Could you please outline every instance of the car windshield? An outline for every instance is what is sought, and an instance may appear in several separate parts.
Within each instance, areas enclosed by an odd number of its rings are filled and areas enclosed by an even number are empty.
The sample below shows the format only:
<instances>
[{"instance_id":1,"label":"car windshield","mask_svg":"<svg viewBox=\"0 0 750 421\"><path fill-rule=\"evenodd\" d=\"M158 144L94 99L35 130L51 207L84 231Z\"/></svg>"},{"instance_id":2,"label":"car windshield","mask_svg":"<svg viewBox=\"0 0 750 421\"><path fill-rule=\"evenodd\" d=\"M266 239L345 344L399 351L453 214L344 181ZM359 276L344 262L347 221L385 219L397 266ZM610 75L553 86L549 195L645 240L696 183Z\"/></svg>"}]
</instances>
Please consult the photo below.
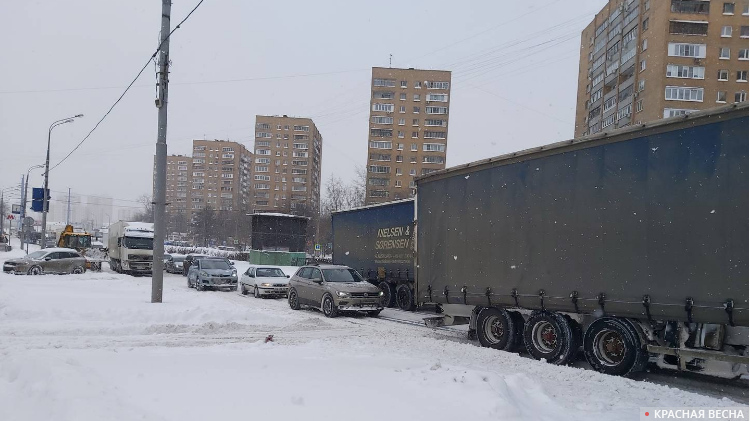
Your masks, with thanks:
<instances>
[{"instance_id":1,"label":"car windshield","mask_svg":"<svg viewBox=\"0 0 750 421\"><path fill-rule=\"evenodd\" d=\"M360 282L363 280L356 271L352 269L342 269L323 269L322 271L327 282Z\"/></svg>"},{"instance_id":2,"label":"car windshield","mask_svg":"<svg viewBox=\"0 0 750 421\"><path fill-rule=\"evenodd\" d=\"M200 264L201 269L219 269L226 270L231 269L229 265L226 261L222 260L202 260Z\"/></svg>"},{"instance_id":3,"label":"car windshield","mask_svg":"<svg viewBox=\"0 0 750 421\"><path fill-rule=\"evenodd\" d=\"M39 250L41 251L36 251L31 253L27 255L28 258L35 259L39 259L46 255L47 253L48 252L44 251Z\"/></svg>"},{"instance_id":4,"label":"car windshield","mask_svg":"<svg viewBox=\"0 0 750 421\"><path fill-rule=\"evenodd\" d=\"M123 244L126 248L133 249L138 249L153 250L153 238L129 237L123 237Z\"/></svg>"},{"instance_id":5,"label":"car windshield","mask_svg":"<svg viewBox=\"0 0 750 421\"><path fill-rule=\"evenodd\" d=\"M72 235L67 237L67 243L66 247L71 248L91 248L91 238L88 236L78 236Z\"/></svg>"},{"instance_id":6,"label":"car windshield","mask_svg":"<svg viewBox=\"0 0 750 421\"><path fill-rule=\"evenodd\" d=\"M256 271L256 277L286 277L286 275L280 269L276 268L258 268Z\"/></svg>"}]
</instances>

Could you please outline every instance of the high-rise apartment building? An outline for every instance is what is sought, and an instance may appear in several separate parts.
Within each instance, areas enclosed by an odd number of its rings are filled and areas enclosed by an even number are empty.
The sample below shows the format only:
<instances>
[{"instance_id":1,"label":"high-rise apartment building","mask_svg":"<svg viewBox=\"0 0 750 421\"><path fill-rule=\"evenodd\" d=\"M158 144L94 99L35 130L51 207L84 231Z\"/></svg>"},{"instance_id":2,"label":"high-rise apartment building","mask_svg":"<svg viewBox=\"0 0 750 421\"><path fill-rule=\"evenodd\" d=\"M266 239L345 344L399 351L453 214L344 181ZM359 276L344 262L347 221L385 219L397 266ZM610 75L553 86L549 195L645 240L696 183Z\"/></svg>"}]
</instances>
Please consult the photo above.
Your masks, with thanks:
<instances>
[{"instance_id":1,"label":"high-rise apartment building","mask_svg":"<svg viewBox=\"0 0 750 421\"><path fill-rule=\"evenodd\" d=\"M317 215L320 204L322 152L322 136L311 119L284 116L268 116L258 115L256 116L251 208L257 212L275 212Z\"/></svg>"},{"instance_id":2,"label":"high-rise apartment building","mask_svg":"<svg viewBox=\"0 0 750 421\"><path fill-rule=\"evenodd\" d=\"M747 101L748 77L748 1L696 0L611 0L582 32L575 131L575 136L580 136L718 106L727 103Z\"/></svg>"},{"instance_id":3,"label":"high-rise apartment building","mask_svg":"<svg viewBox=\"0 0 750 421\"><path fill-rule=\"evenodd\" d=\"M188 179L190 183L189 193L191 216L194 212L207 206L218 211L240 211L249 209L250 201L250 189L252 154L241 143L219 140L193 140L193 148L192 167Z\"/></svg>"},{"instance_id":4,"label":"high-rise apartment building","mask_svg":"<svg viewBox=\"0 0 750 421\"><path fill-rule=\"evenodd\" d=\"M411 197L413 193L414 177L445 168L446 160L451 75L451 71L385 68L373 67L372 73L368 142L366 203L371 204Z\"/></svg>"},{"instance_id":5,"label":"high-rise apartment building","mask_svg":"<svg viewBox=\"0 0 750 421\"><path fill-rule=\"evenodd\" d=\"M167 157L167 172L166 199L167 205L166 210L168 214L172 215L181 214L187 218L191 210L190 193L192 185L192 179L191 175L192 169L192 158L184 155L171 155Z\"/></svg>"}]
</instances>

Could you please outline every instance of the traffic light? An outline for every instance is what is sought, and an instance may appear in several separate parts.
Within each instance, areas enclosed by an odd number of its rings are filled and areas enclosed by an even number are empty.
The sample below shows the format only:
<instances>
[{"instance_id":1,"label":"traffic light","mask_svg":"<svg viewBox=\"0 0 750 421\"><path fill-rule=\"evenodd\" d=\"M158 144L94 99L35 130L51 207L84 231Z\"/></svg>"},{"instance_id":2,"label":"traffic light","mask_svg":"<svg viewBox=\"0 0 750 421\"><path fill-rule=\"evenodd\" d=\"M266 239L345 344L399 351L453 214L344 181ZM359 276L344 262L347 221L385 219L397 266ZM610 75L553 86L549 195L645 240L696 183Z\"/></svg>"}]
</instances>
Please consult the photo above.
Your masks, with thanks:
<instances>
[{"instance_id":1,"label":"traffic light","mask_svg":"<svg viewBox=\"0 0 750 421\"><path fill-rule=\"evenodd\" d=\"M32 188L32 195L31 210L37 212L42 212L46 209L43 205L44 199L44 188ZM48 188L47 195L46 210L49 211L49 204L50 194Z\"/></svg>"}]
</instances>

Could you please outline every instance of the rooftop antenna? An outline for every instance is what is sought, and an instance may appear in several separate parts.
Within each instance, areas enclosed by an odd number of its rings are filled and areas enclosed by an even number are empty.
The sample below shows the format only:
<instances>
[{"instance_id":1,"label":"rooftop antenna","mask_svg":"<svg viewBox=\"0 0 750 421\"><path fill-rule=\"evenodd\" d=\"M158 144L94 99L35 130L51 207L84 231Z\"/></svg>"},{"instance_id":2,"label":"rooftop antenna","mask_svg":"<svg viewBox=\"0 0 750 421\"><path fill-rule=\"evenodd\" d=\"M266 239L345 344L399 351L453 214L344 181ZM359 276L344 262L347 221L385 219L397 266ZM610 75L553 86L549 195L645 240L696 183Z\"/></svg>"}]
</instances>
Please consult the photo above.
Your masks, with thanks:
<instances>
[{"instance_id":1,"label":"rooftop antenna","mask_svg":"<svg viewBox=\"0 0 750 421\"><path fill-rule=\"evenodd\" d=\"M392 66L392 54L389 54L389 68L393 67Z\"/></svg>"}]
</instances>

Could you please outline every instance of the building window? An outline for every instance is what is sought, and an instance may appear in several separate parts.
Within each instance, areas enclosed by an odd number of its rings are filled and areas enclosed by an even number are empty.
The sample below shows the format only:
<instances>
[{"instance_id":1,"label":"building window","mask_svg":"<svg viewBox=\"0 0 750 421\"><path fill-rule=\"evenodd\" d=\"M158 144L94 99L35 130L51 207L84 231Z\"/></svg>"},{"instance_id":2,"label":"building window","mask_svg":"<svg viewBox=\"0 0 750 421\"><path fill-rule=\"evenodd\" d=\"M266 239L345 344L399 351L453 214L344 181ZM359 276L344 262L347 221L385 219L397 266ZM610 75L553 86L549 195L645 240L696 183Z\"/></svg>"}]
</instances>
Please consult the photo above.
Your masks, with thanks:
<instances>
[{"instance_id":1,"label":"building window","mask_svg":"<svg viewBox=\"0 0 750 421\"><path fill-rule=\"evenodd\" d=\"M373 86L380 87L395 87L395 80L387 79L379 79L377 78L373 80Z\"/></svg>"},{"instance_id":2,"label":"building window","mask_svg":"<svg viewBox=\"0 0 750 421\"><path fill-rule=\"evenodd\" d=\"M446 139L447 134L445 133L447 132L439 131L425 131L423 135L425 139Z\"/></svg>"},{"instance_id":3,"label":"building window","mask_svg":"<svg viewBox=\"0 0 750 421\"><path fill-rule=\"evenodd\" d=\"M640 80L638 86L638 90L639 92L644 90L645 88L645 80Z\"/></svg>"},{"instance_id":4,"label":"building window","mask_svg":"<svg viewBox=\"0 0 750 421\"><path fill-rule=\"evenodd\" d=\"M369 147L371 148L378 149L392 149L392 142L378 141L370 141L369 143Z\"/></svg>"},{"instance_id":5,"label":"building window","mask_svg":"<svg viewBox=\"0 0 750 421\"><path fill-rule=\"evenodd\" d=\"M669 21L669 33L672 34L699 35L707 35L708 31L708 22L677 21Z\"/></svg>"},{"instance_id":6,"label":"building window","mask_svg":"<svg viewBox=\"0 0 750 421\"><path fill-rule=\"evenodd\" d=\"M748 38L750 29L749 28L749 27L745 25L740 27L740 37L743 38Z\"/></svg>"},{"instance_id":7,"label":"building window","mask_svg":"<svg viewBox=\"0 0 750 421\"><path fill-rule=\"evenodd\" d=\"M419 94L414 94L413 97L413 101L418 102L422 100L419 98L421 98Z\"/></svg>"},{"instance_id":8,"label":"building window","mask_svg":"<svg viewBox=\"0 0 750 421\"><path fill-rule=\"evenodd\" d=\"M706 44L698 44L676 43L668 43L668 56L677 57L706 58Z\"/></svg>"},{"instance_id":9,"label":"building window","mask_svg":"<svg viewBox=\"0 0 750 421\"><path fill-rule=\"evenodd\" d=\"M447 102L448 100L448 95L446 94L442 94L430 93L432 94L427 94L425 100L429 102Z\"/></svg>"},{"instance_id":10,"label":"building window","mask_svg":"<svg viewBox=\"0 0 750 421\"><path fill-rule=\"evenodd\" d=\"M747 82L748 80L748 71L746 70L740 70L742 71L737 71L737 82Z\"/></svg>"},{"instance_id":11,"label":"building window","mask_svg":"<svg viewBox=\"0 0 750 421\"><path fill-rule=\"evenodd\" d=\"M445 144L435 143L426 143L424 144L423 145L423 151L428 152L445 152Z\"/></svg>"},{"instance_id":12,"label":"building window","mask_svg":"<svg viewBox=\"0 0 750 421\"><path fill-rule=\"evenodd\" d=\"M419 138L419 133L418 131L414 131L411 133L411 137L414 138Z\"/></svg>"},{"instance_id":13,"label":"building window","mask_svg":"<svg viewBox=\"0 0 750 421\"><path fill-rule=\"evenodd\" d=\"M727 61L730 57L730 48L728 47L722 47L720 48L719 59L727 59Z\"/></svg>"},{"instance_id":14,"label":"building window","mask_svg":"<svg viewBox=\"0 0 750 421\"><path fill-rule=\"evenodd\" d=\"M718 80L721 81L727 81L728 79L728 70L719 70L718 73Z\"/></svg>"},{"instance_id":15,"label":"building window","mask_svg":"<svg viewBox=\"0 0 750 421\"><path fill-rule=\"evenodd\" d=\"M418 127L419 125L419 119L413 119L412 122L412 126L414 127Z\"/></svg>"},{"instance_id":16,"label":"building window","mask_svg":"<svg viewBox=\"0 0 750 421\"><path fill-rule=\"evenodd\" d=\"M449 82L430 81L426 84L427 89L442 89L446 90L449 89Z\"/></svg>"},{"instance_id":17,"label":"building window","mask_svg":"<svg viewBox=\"0 0 750 421\"><path fill-rule=\"evenodd\" d=\"M591 96L590 102L593 103L597 101L602 98L603 92L602 94L602 89L598 89L600 90L595 91Z\"/></svg>"},{"instance_id":18,"label":"building window","mask_svg":"<svg viewBox=\"0 0 750 421\"><path fill-rule=\"evenodd\" d=\"M411 168L409 176L410 175L411 176L416 176L417 172L416 169L412 169Z\"/></svg>"},{"instance_id":19,"label":"building window","mask_svg":"<svg viewBox=\"0 0 750 421\"><path fill-rule=\"evenodd\" d=\"M399 163L403 162L403 156L401 155L397 155L396 158L396 162Z\"/></svg>"},{"instance_id":20,"label":"building window","mask_svg":"<svg viewBox=\"0 0 750 421\"><path fill-rule=\"evenodd\" d=\"M378 112L393 112L394 106L393 104L374 103L372 107L372 110Z\"/></svg>"},{"instance_id":21,"label":"building window","mask_svg":"<svg viewBox=\"0 0 750 421\"><path fill-rule=\"evenodd\" d=\"M417 151L418 149L417 150L417 145L416 143L412 143L411 146L411 151Z\"/></svg>"},{"instance_id":22,"label":"building window","mask_svg":"<svg viewBox=\"0 0 750 421\"><path fill-rule=\"evenodd\" d=\"M604 80L604 72L600 72L599 74L594 77L591 83L591 86L595 86L597 85Z\"/></svg>"},{"instance_id":23,"label":"building window","mask_svg":"<svg viewBox=\"0 0 750 421\"><path fill-rule=\"evenodd\" d=\"M399 112L401 113L405 113L406 111L404 110L406 110L405 106L400 106Z\"/></svg>"},{"instance_id":24,"label":"building window","mask_svg":"<svg viewBox=\"0 0 750 421\"><path fill-rule=\"evenodd\" d=\"M716 102L721 103L726 103L726 91L718 91L717 94L717 98Z\"/></svg>"},{"instance_id":25,"label":"building window","mask_svg":"<svg viewBox=\"0 0 750 421\"><path fill-rule=\"evenodd\" d=\"M400 93L400 98L398 98L402 101L405 101L406 99L406 93Z\"/></svg>"},{"instance_id":26,"label":"building window","mask_svg":"<svg viewBox=\"0 0 750 421\"><path fill-rule=\"evenodd\" d=\"M647 41L648 41L647 39L643 39L642 41L641 50L644 51L647 49Z\"/></svg>"},{"instance_id":27,"label":"building window","mask_svg":"<svg viewBox=\"0 0 750 421\"><path fill-rule=\"evenodd\" d=\"M693 1L675 0L671 0L671 11L674 13L704 14L708 14L710 9L710 3L707 1Z\"/></svg>"},{"instance_id":28,"label":"building window","mask_svg":"<svg viewBox=\"0 0 750 421\"><path fill-rule=\"evenodd\" d=\"M448 108L446 107L442 107L428 106L430 107L425 107L425 110L426 114L448 114Z\"/></svg>"},{"instance_id":29,"label":"building window","mask_svg":"<svg viewBox=\"0 0 750 421\"><path fill-rule=\"evenodd\" d=\"M420 113L420 109L422 108L416 106L414 107L413 108L413 113L417 114Z\"/></svg>"},{"instance_id":30,"label":"building window","mask_svg":"<svg viewBox=\"0 0 750 421\"><path fill-rule=\"evenodd\" d=\"M733 3L727 2L723 4L723 14L728 15L733 15L734 13L735 4Z\"/></svg>"},{"instance_id":31,"label":"building window","mask_svg":"<svg viewBox=\"0 0 750 421\"><path fill-rule=\"evenodd\" d=\"M404 148L404 144L400 143L398 143L397 146L397 150L403 150Z\"/></svg>"},{"instance_id":32,"label":"building window","mask_svg":"<svg viewBox=\"0 0 750 421\"><path fill-rule=\"evenodd\" d=\"M726 25L728 26L723 26L721 30L721 37L731 37L732 35L732 26Z\"/></svg>"},{"instance_id":33,"label":"building window","mask_svg":"<svg viewBox=\"0 0 750 421\"><path fill-rule=\"evenodd\" d=\"M396 170L395 174L398 176L402 175L402 169L400 168L396 168Z\"/></svg>"},{"instance_id":34,"label":"building window","mask_svg":"<svg viewBox=\"0 0 750 421\"><path fill-rule=\"evenodd\" d=\"M398 188L402 187L402 185L401 180L396 180L394 184L394 186Z\"/></svg>"},{"instance_id":35,"label":"building window","mask_svg":"<svg viewBox=\"0 0 750 421\"><path fill-rule=\"evenodd\" d=\"M405 135L403 131L398 131L398 138L404 138Z\"/></svg>"},{"instance_id":36,"label":"building window","mask_svg":"<svg viewBox=\"0 0 750 421\"><path fill-rule=\"evenodd\" d=\"M649 18L645 18L642 23L642 29L645 33L646 30L648 30L649 24Z\"/></svg>"},{"instance_id":37,"label":"building window","mask_svg":"<svg viewBox=\"0 0 750 421\"><path fill-rule=\"evenodd\" d=\"M748 60L748 49L746 48L744 49L740 49L738 53L738 59L741 60Z\"/></svg>"},{"instance_id":38,"label":"building window","mask_svg":"<svg viewBox=\"0 0 750 421\"><path fill-rule=\"evenodd\" d=\"M400 87L403 88L407 88L407 81L400 81Z\"/></svg>"},{"instance_id":39,"label":"building window","mask_svg":"<svg viewBox=\"0 0 750 421\"><path fill-rule=\"evenodd\" d=\"M390 168L389 166L371 165L369 167L369 172L372 173L390 173Z\"/></svg>"},{"instance_id":40,"label":"building window","mask_svg":"<svg viewBox=\"0 0 750 421\"><path fill-rule=\"evenodd\" d=\"M410 158L410 163L415 164L417 163L417 158L413 156L411 157Z\"/></svg>"},{"instance_id":41,"label":"building window","mask_svg":"<svg viewBox=\"0 0 750 421\"><path fill-rule=\"evenodd\" d=\"M641 60L640 65L640 71L644 71L646 68L646 60L644 59L645 60Z\"/></svg>"},{"instance_id":42,"label":"building window","mask_svg":"<svg viewBox=\"0 0 750 421\"><path fill-rule=\"evenodd\" d=\"M643 109L643 100L641 99L636 102L636 112L641 112Z\"/></svg>"},{"instance_id":43,"label":"building window","mask_svg":"<svg viewBox=\"0 0 750 421\"><path fill-rule=\"evenodd\" d=\"M734 102L742 102L747 101L747 94L745 91L735 92L735 98Z\"/></svg>"},{"instance_id":44,"label":"building window","mask_svg":"<svg viewBox=\"0 0 750 421\"><path fill-rule=\"evenodd\" d=\"M416 81L415 84L415 86L414 87L418 89L421 89L421 83L420 81Z\"/></svg>"},{"instance_id":45,"label":"building window","mask_svg":"<svg viewBox=\"0 0 750 421\"><path fill-rule=\"evenodd\" d=\"M423 163L430 164L444 164L446 159L442 156L429 155L431 156L424 156L423 159Z\"/></svg>"},{"instance_id":46,"label":"building window","mask_svg":"<svg viewBox=\"0 0 750 421\"><path fill-rule=\"evenodd\" d=\"M405 120L404 118L400 118L398 122L398 125L405 125Z\"/></svg>"},{"instance_id":47,"label":"building window","mask_svg":"<svg viewBox=\"0 0 750 421\"><path fill-rule=\"evenodd\" d=\"M372 123L375 124L392 124L393 122L393 117L379 116L373 116L372 119Z\"/></svg>"},{"instance_id":48,"label":"building window","mask_svg":"<svg viewBox=\"0 0 750 421\"><path fill-rule=\"evenodd\" d=\"M689 66L668 64L667 67L666 77L678 78L704 79L705 75L705 68L701 66Z\"/></svg>"},{"instance_id":49,"label":"building window","mask_svg":"<svg viewBox=\"0 0 750 421\"><path fill-rule=\"evenodd\" d=\"M601 123L601 128L603 129L611 125L615 122L615 113L604 118Z\"/></svg>"},{"instance_id":50,"label":"building window","mask_svg":"<svg viewBox=\"0 0 750 421\"><path fill-rule=\"evenodd\" d=\"M698 110L690 109L677 109L665 108L664 110L663 117L666 118L672 117L681 116L697 111Z\"/></svg>"},{"instance_id":51,"label":"building window","mask_svg":"<svg viewBox=\"0 0 750 421\"><path fill-rule=\"evenodd\" d=\"M665 89L665 100L693 101L698 102L702 102L704 89L703 88L687 87L667 86Z\"/></svg>"}]
</instances>

